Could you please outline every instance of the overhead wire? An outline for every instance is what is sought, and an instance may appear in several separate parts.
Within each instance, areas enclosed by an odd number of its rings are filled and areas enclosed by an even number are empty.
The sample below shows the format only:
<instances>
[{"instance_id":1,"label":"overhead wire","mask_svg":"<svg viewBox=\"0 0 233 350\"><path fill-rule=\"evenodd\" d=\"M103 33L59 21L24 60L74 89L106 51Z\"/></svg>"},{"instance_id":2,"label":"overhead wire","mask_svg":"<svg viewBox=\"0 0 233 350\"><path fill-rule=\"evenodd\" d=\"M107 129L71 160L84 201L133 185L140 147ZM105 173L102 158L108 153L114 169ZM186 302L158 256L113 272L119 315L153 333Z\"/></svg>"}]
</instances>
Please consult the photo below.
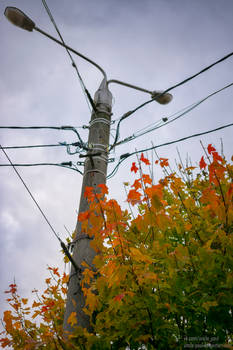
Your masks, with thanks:
<instances>
[{"instance_id":1,"label":"overhead wire","mask_svg":"<svg viewBox=\"0 0 233 350\"><path fill-rule=\"evenodd\" d=\"M15 146L2 146L3 149L24 149L37 148L41 148L58 147L71 146L75 144L71 143L67 144L63 143L60 143L56 144L49 144L35 145L31 145Z\"/></svg>"},{"instance_id":2,"label":"overhead wire","mask_svg":"<svg viewBox=\"0 0 233 350\"><path fill-rule=\"evenodd\" d=\"M44 166L56 166L65 168L70 169L76 171L82 175L84 174L71 162L52 163L47 162L45 163L22 163L12 164L16 167L27 167ZM11 164L0 164L0 167L4 167L11 166ZM3 150L3 147L0 148Z\"/></svg>"},{"instance_id":3,"label":"overhead wire","mask_svg":"<svg viewBox=\"0 0 233 350\"><path fill-rule=\"evenodd\" d=\"M58 130L73 131L79 139L81 147L86 150L88 150L88 148L82 139L79 133L74 126L59 126L61 127L53 126L0 126L0 129L9 129L24 130L22 129L34 130L45 129Z\"/></svg>"},{"instance_id":4,"label":"overhead wire","mask_svg":"<svg viewBox=\"0 0 233 350\"><path fill-rule=\"evenodd\" d=\"M178 119L187 114L196 108L201 104L210 98L228 88L233 86L233 83L230 83L222 88L210 94L197 102L194 103L186 107L175 113L174 113L170 116L162 118L158 121L147 126L141 129L129 136L122 140L117 142L115 146L126 143L139 137L165 126L173 122Z\"/></svg>"},{"instance_id":5,"label":"overhead wire","mask_svg":"<svg viewBox=\"0 0 233 350\"><path fill-rule=\"evenodd\" d=\"M233 55L233 52L230 53L218 60L194 74L180 82L170 87L164 91L160 94L155 97L157 98L159 97L182 85L195 78L199 75L205 72L211 68L229 58ZM111 149L114 147L118 140L119 136L119 131L120 125L122 121L130 116L134 113L148 104L154 101L153 97L152 99L148 100L132 110L131 110L124 114L122 116L118 122L117 126L116 131L115 139L113 145L109 148Z\"/></svg>"},{"instance_id":6,"label":"overhead wire","mask_svg":"<svg viewBox=\"0 0 233 350\"><path fill-rule=\"evenodd\" d=\"M67 48L65 48L68 55L69 55L70 59L79 79L80 83L82 89L90 111L91 113L91 107L90 109L89 103L90 103L93 109L96 110L96 107L94 102L89 92L86 87L84 82L81 76L77 66L70 52ZM48 15L50 19L54 26L54 27L58 34L63 44L65 45L65 42L63 38L52 14L45 0L42 0L42 4L43 4Z\"/></svg>"},{"instance_id":7,"label":"overhead wire","mask_svg":"<svg viewBox=\"0 0 233 350\"><path fill-rule=\"evenodd\" d=\"M233 123L229 123L231 124L227 124L214 129L209 130L207 131L194 134L175 140L171 141L158 145L157 145L147 148L135 151L131 153L126 153L121 155L117 165L115 167L109 175L108 173L107 179L108 179L114 176L116 173L120 165L123 161L136 154L159 148L165 146L170 145L190 139L196 137L211 133L233 126Z\"/></svg>"},{"instance_id":8,"label":"overhead wire","mask_svg":"<svg viewBox=\"0 0 233 350\"><path fill-rule=\"evenodd\" d=\"M61 246L65 254L68 258L74 267L77 272L79 269L76 263L73 259L68 250L66 246L58 234L55 230L52 225L43 211L35 198L25 182L22 177L17 170L15 166L12 162L5 150L3 149L1 145L0 146L0 147L8 160L10 164L9 164L14 170L17 175L23 184L25 188L29 194L34 203L37 207L43 217L47 223L53 233L60 243Z\"/></svg>"}]
</instances>

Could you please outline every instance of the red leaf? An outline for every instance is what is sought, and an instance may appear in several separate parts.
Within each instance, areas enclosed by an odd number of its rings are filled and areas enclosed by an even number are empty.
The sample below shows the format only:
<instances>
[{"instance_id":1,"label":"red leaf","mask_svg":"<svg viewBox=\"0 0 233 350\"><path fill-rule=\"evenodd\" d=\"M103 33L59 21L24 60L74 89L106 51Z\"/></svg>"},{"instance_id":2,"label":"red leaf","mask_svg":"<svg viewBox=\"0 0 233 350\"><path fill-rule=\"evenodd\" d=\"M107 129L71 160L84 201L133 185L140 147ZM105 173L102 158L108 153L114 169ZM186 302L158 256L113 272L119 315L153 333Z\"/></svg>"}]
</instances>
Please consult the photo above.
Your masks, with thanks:
<instances>
[{"instance_id":1,"label":"red leaf","mask_svg":"<svg viewBox=\"0 0 233 350\"><path fill-rule=\"evenodd\" d=\"M135 190L130 190L128 194L127 201L131 203L133 204L131 205L133 205L139 202L141 197L141 194Z\"/></svg>"},{"instance_id":2,"label":"red leaf","mask_svg":"<svg viewBox=\"0 0 233 350\"><path fill-rule=\"evenodd\" d=\"M217 150L210 144L209 144L207 148L209 154L210 154L215 151Z\"/></svg>"},{"instance_id":3,"label":"red leaf","mask_svg":"<svg viewBox=\"0 0 233 350\"><path fill-rule=\"evenodd\" d=\"M135 162L132 163L131 171L132 173L134 170L135 174L138 170L138 167L137 167Z\"/></svg>"},{"instance_id":4,"label":"red leaf","mask_svg":"<svg viewBox=\"0 0 233 350\"><path fill-rule=\"evenodd\" d=\"M137 179L133 182L135 183L130 187L134 187L135 189L136 190L142 187L141 183L141 179Z\"/></svg>"},{"instance_id":5,"label":"red leaf","mask_svg":"<svg viewBox=\"0 0 233 350\"><path fill-rule=\"evenodd\" d=\"M150 165L150 161L146 158L144 156L142 152L140 159L140 160L146 164L146 165Z\"/></svg>"},{"instance_id":6,"label":"red leaf","mask_svg":"<svg viewBox=\"0 0 233 350\"><path fill-rule=\"evenodd\" d=\"M204 156L203 155L199 163L200 169L205 169L207 165L204 160Z\"/></svg>"},{"instance_id":7,"label":"red leaf","mask_svg":"<svg viewBox=\"0 0 233 350\"><path fill-rule=\"evenodd\" d=\"M151 184L152 182L152 181L149 175L147 174L143 174L142 177L144 184Z\"/></svg>"},{"instance_id":8,"label":"red leaf","mask_svg":"<svg viewBox=\"0 0 233 350\"><path fill-rule=\"evenodd\" d=\"M92 196L93 194L92 190L93 192L93 187L86 186L84 194L84 197L88 198Z\"/></svg>"},{"instance_id":9,"label":"red leaf","mask_svg":"<svg viewBox=\"0 0 233 350\"><path fill-rule=\"evenodd\" d=\"M90 216L90 212L88 211L83 212L79 213L78 217L78 221L82 222L83 221L88 220L88 219Z\"/></svg>"},{"instance_id":10,"label":"red leaf","mask_svg":"<svg viewBox=\"0 0 233 350\"><path fill-rule=\"evenodd\" d=\"M212 153L213 159L214 161L218 161L222 162L223 161L222 157L218 154L219 153L215 151L213 152Z\"/></svg>"},{"instance_id":11,"label":"red leaf","mask_svg":"<svg viewBox=\"0 0 233 350\"><path fill-rule=\"evenodd\" d=\"M125 294L123 293L121 294L120 294L114 297L115 302L116 301L120 301L124 298Z\"/></svg>"},{"instance_id":12,"label":"red leaf","mask_svg":"<svg viewBox=\"0 0 233 350\"><path fill-rule=\"evenodd\" d=\"M103 194L108 194L108 187L104 184L99 184L98 187L100 187L102 191Z\"/></svg>"}]
</instances>

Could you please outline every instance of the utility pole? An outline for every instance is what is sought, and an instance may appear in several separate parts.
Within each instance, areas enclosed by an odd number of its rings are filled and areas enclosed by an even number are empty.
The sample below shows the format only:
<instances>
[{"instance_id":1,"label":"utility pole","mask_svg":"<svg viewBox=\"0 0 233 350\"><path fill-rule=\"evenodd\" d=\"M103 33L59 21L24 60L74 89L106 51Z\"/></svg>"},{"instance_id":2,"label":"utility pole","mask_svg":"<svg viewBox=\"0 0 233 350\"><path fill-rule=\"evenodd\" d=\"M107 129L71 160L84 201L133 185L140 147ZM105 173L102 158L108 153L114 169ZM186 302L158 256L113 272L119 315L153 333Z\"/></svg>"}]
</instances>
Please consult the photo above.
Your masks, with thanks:
<instances>
[{"instance_id":1,"label":"utility pole","mask_svg":"<svg viewBox=\"0 0 233 350\"><path fill-rule=\"evenodd\" d=\"M160 91L152 91L127 83L114 79L107 81L107 77L105 72L102 67L92 60L79 52L68 46L64 42L58 40L42 30L22 11L14 7L7 7L4 13L8 20L15 25L30 32L34 30L42 34L93 65L102 73L104 77L100 86L95 94L94 103L89 95L88 91L86 90L87 95L92 103L93 109L89 128L88 151L85 156L85 162L82 187L79 210L79 213L89 210L89 205L84 195L86 186L96 188L100 184L106 184L106 179L108 156L109 140L111 120L112 102L112 95L108 88L108 84L115 83L150 94L152 99L161 104L168 104L172 99L172 95L168 93L164 93ZM81 231L81 223L77 221L76 230L76 235L73 244L73 256L67 253L72 264L69 278L68 291L63 327L65 332L73 333L74 329L69 325L67 321L72 312L76 313L78 325L91 331L90 321L88 316L82 311L85 304L85 298L82 291L81 284L83 268L81 263L84 261L94 269L93 262L96 253L91 246L91 238ZM64 245L64 250L68 248Z\"/></svg>"},{"instance_id":2,"label":"utility pole","mask_svg":"<svg viewBox=\"0 0 233 350\"><path fill-rule=\"evenodd\" d=\"M95 94L94 100L96 108L92 113L89 130L88 146L89 150L86 155L84 170L83 181L80 201L79 212L80 213L88 210L89 205L84 195L86 185L95 188L100 184L106 184L106 178L108 158L108 153L112 104L112 95L108 88L107 80L104 78L99 88ZM76 235L73 242L74 246L73 251L73 259L80 270L76 271L75 267L71 264L71 271L69 279L67 299L63 327L65 332L72 333L72 327L66 322L72 312L76 312L77 322L78 326L85 328L89 331L91 331L89 316L85 314L82 310L85 304L85 299L80 285L82 277L82 262L85 261L89 266L93 266L93 260L96 254L90 244L91 240L89 236L82 233L81 227L81 223L77 221L76 229L75 231Z\"/></svg>"}]
</instances>

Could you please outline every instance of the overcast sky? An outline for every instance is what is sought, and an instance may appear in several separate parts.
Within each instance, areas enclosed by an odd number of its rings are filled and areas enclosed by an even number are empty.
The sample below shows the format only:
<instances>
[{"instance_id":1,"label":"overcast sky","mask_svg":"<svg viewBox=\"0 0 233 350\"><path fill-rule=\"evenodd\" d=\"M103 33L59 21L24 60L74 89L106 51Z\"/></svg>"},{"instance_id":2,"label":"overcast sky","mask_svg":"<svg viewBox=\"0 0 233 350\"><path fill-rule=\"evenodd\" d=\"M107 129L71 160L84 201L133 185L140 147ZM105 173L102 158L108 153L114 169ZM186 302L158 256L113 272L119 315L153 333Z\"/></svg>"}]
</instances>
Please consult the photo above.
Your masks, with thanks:
<instances>
[{"instance_id":1,"label":"overcast sky","mask_svg":"<svg viewBox=\"0 0 233 350\"><path fill-rule=\"evenodd\" d=\"M118 79L151 90L163 90L179 82L226 55L232 51L233 15L233 0L69 0L46 0L66 43L93 60L103 67L109 79ZM55 36L55 31L41 1L19 0L10 2L2 0L0 4L1 19L0 24L1 51L0 60L0 126L57 126L66 125L79 126L88 125L90 113L76 74L64 49L37 32L30 33L17 28L7 21L3 15L6 6L17 6L33 19L38 27ZM11 167L0 167L0 267L0 301L3 308L5 296L3 292L15 278L23 296L28 297L33 288L43 290L47 264L64 268L59 244ZM81 187L82 177L74 171L58 167L41 167L17 168L52 224L63 240L67 235L64 225L72 232L75 226ZM232 123L233 97L233 88L229 88L209 99L184 117L158 130L118 147L112 157L116 158L115 163L109 165L109 173L117 163L120 154L151 146L151 142L156 145L227 124ZM167 117L213 92L233 82L233 58L232 57L184 85L172 91L173 101L165 106L153 102L130 117L121 124L120 137L124 138L162 117ZM189 154L195 166L203 153L200 144L201 139L205 145L212 142L220 151L221 137L227 159L232 156L232 127L205 136L194 138L175 145L158 148L159 156L168 158L174 168L177 146L184 160ZM0 143L5 146L48 144L77 141L76 135L69 131L39 130L0 130ZM69 156L64 147L56 148L16 150L7 150L8 154L14 163L27 163L79 161L78 155ZM114 96L113 119L117 119L124 113L149 99L148 94L112 84L110 89ZM131 180L130 167L136 156L122 163L116 175L108 181L111 197L116 198L125 205L123 182ZM74 57L87 87L93 97L102 79L100 72L84 60ZM87 142L88 131L80 128L81 137ZM0 153L0 164L8 164L5 155Z\"/></svg>"}]
</instances>

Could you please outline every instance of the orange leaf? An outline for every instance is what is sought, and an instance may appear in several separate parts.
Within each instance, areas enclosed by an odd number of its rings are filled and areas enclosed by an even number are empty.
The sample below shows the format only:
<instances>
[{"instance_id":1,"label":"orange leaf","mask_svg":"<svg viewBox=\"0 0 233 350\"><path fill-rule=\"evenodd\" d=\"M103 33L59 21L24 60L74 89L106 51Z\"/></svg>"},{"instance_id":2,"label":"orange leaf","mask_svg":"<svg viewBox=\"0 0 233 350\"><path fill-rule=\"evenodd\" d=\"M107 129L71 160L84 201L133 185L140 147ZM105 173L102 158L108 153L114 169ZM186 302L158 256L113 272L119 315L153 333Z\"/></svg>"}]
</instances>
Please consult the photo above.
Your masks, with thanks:
<instances>
[{"instance_id":1,"label":"orange leaf","mask_svg":"<svg viewBox=\"0 0 233 350\"><path fill-rule=\"evenodd\" d=\"M141 180L140 179L136 179L134 182L134 184L130 187L134 187L135 189L136 190L142 187L141 182Z\"/></svg>"},{"instance_id":2,"label":"orange leaf","mask_svg":"<svg viewBox=\"0 0 233 350\"><path fill-rule=\"evenodd\" d=\"M222 157L217 153L219 152L214 152L216 151L212 152L213 159L214 161L218 161L222 162L223 161Z\"/></svg>"},{"instance_id":3,"label":"orange leaf","mask_svg":"<svg viewBox=\"0 0 233 350\"><path fill-rule=\"evenodd\" d=\"M67 320L67 323L71 325L71 327L75 325L76 323L77 325L76 312L71 312L71 313Z\"/></svg>"},{"instance_id":4,"label":"orange leaf","mask_svg":"<svg viewBox=\"0 0 233 350\"><path fill-rule=\"evenodd\" d=\"M150 165L150 161L146 158L145 158L143 153L142 152L140 159L140 160L146 164L146 165Z\"/></svg>"},{"instance_id":5,"label":"orange leaf","mask_svg":"<svg viewBox=\"0 0 233 350\"><path fill-rule=\"evenodd\" d=\"M78 217L78 221L82 222L83 221L88 220L90 216L90 212L88 211L83 212L79 213Z\"/></svg>"},{"instance_id":6,"label":"orange leaf","mask_svg":"<svg viewBox=\"0 0 233 350\"><path fill-rule=\"evenodd\" d=\"M144 184L151 184L152 182L152 181L149 175L147 174L143 174L142 177Z\"/></svg>"},{"instance_id":7,"label":"orange leaf","mask_svg":"<svg viewBox=\"0 0 233 350\"><path fill-rule=\"evenodd\" d=\"M100 187L102 191L103 194L108 194L108 187L104 184L99 184L98 187Z\"/></svg>"},{"instance_id":8,"label":"orange leaf","mask_svg":"<svg viewBox=\"0 0 233 350\"><path fill-rule=\"evenodd\" d=\"M123 293L121 294L120 294L114 297L115 302L116 301L120 301L124 298L125 294Z\"/></svg>"},{"instance_id":9,"label":"orange leaf","mask_svg":"<svg viewBox=\"0 0 233 350\"><path fill-rule=\"evenodd\" d=\"M210 144L209 144L207 148L209 154L210 154L215 151L217 150Z\"/></svg>"},{"instance_id":10,"label":"orange leaf","mask_svg":"<svg viewBox=\"0 0 233 350\"><path fill-rule=\"evenodd\" d=\"M135 172L135 174L138 170L138 167L137 167L135 162L132 163L131 172Z\"/></svg>"},{"instance_id":11,"label":"orange leaf","mask_svg":"<svg viewBox=\"0 0 233 350\"><path fill-rule=\"evenodd\" d=\"M139 202L141 197L141 194L135 190L130 190L128 194L127 201L132 203L132 205L133 205Z\"/></svg>"},{"instance_id":12,"label":"orange leaf","mask_svg":"<svg viewBox=\"0 0 233 350\"><path fill-rule=\"evenodd\" d=\"M93 187L86 186L85 188L84 197L89 198L92 196L90 195L94 195L93 194L92 190L93 192Z\"/></svg>"},{"instance_id":13,"label":"orange leaf","mask_svg":"<svg viewBox=\"0 0 233 350\"><path fill-rule=\"evenodd\" d=\"M200 169L205 169L207 165L204 160L204 156L203 155L199 163Z\"/></svg>"},{"instance_id":14,"label":"orange leaf","mask_svg":"<svg viewBox=\"0 0 233 350\"><path fill-rule=\"evenodd\" d=\"M169 166L168 159L166 158L160 158L160 165L161 167L168 166Z\"/></svg>"}]
</instances>

